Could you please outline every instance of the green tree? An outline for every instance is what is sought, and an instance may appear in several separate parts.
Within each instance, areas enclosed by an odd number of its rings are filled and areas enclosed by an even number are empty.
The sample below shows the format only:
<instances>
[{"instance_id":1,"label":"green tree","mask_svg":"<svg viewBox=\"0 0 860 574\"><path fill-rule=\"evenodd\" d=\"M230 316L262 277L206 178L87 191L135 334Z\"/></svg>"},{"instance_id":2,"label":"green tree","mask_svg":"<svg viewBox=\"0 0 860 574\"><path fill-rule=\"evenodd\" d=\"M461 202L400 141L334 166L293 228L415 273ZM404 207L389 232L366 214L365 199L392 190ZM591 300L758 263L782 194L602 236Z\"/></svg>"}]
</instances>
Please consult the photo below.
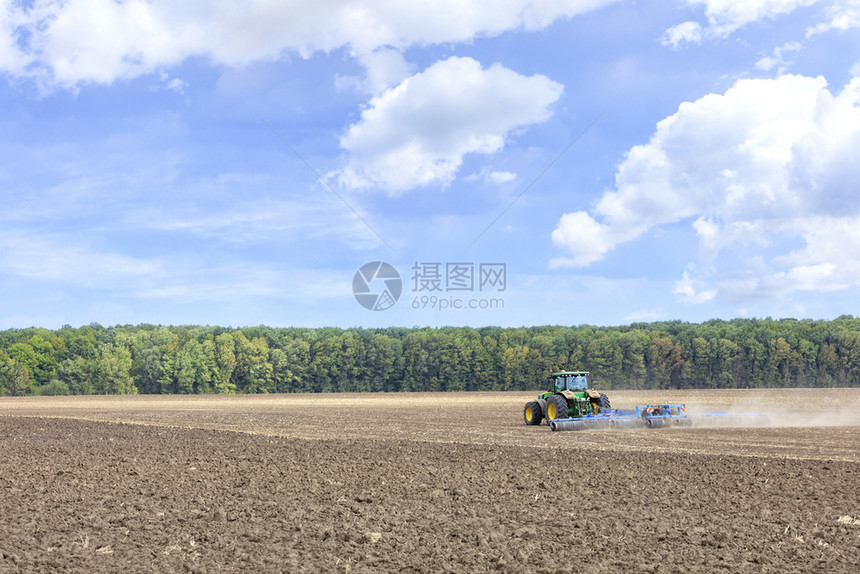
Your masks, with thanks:
<instances>
[{"instance_id":1,"label":"green tree","mask_svg":"<svg viewBox=\"0 0 860 574\"><path fill-rule=\"evenodd\" d=\"M823 344L819 349L819 353L817 359L817 371L819 375L819 379L822 386L832 387L837 385L839 373L839 358L836 352L836 347L831 343Z\"/></svg>"},{"instance_id":2,"label":"green tree","mask_svg":"<svg viewBox=\"0 0 860 574\"><path fill-rule=\"evenodd\" d=\"M711 345L704 337L694 337L690 343L690 347L691 359L685 363L686 371L686 377L688 384L694 388L706 388L710 387L712 382L711 375Z\"/></svg>"},{"instance_id":3,"label":"green tree","mask_svg":"<svg viewBox=\"0 0 860 574\"><path fill-rule=\"evenodd\" d=\"M589 342L585 354L585 359L588 365L588 370L592 372L595 380L599 380L603 388L609 389L623 383L622 374L622 355L620 347L616 345L611 334L603 334Z\"/></svg>"},{"instance_id":4,"label":"green tree","mask_svg":"<svg viewBox=\"0 0 860 574\"><path fill-rule=\"evenodd\" d=\"M640 331L628 331L621 334L618 340L621 353L621 378L625 384L626 388L635 389L644 389L647 378L647 371L645 363L645 352L650 341L648 335Z\"/></svg>"},{"instance_id":5,"label":"green tree","mask_svg":"<svg viewBox=\"0 0 860 574\"><path fill-rule=\"evenodd\" d=\"M71 395L71 390L67 384L57 379L53 379L41 389L41 394L45 396L52 396Z\"/></svg>"},{"instance_id":6,"label":"green tree","mask_svg":"<svg viewBox=\"0 0 860 574\"><path fill-rule=\"evenodd\" d=\"M366 356L367 366L365 375L369 382L369 390L376 391L399 391L402 378L402 343L397 339L384 334L374 334L366 344L367 351Z\"/></svg>"},{"instance_id":7,"label":"green tree","mask_svg":"<svg viewBox=\"0 0 860 574\"><path fill-rule=\"evenodd\" d=\"M26 366L12 359L4 353L0 351L0 394L12 396L18 396L26 393L30 383L29 373Z\"/></svg>"},{"instance_id":8,"label":"green tree","mask_svg":"<svg viewBox=\"0 0 860 574\"><path fill-rule=\"evenodd\" d=\"M217 351L215 342L213 337L209 336L200 344L200 359L201 363L200 368L201 375L198 381L197 393L211 393L222 392L219 387L221 378L217 362Z\"/></svg>"},{"instance_id":9,"label":"green tree","mask_svg":"<svg viewBox=\"0 0 860 574\"><path fill-rule=\"evenodd\" d=\"M159 347L147 347L140 350L133 359L132 364L132 374L139 392L147 394L151 394L160 393L162 390L160 381L164 373L162 363L162 349Z\"/></svg>"},{"instance_id":10,"label":"green tree","mask_svg":"<svg viewBox=\"0 0 860 574\"><path fill-rule=\"evenodd\" d=\"M735 386L734 379L733 363L738 353L738 345L730 340L722 338L718 339L714 339L711 344L712 370L711 379L714 387L721 388L730 388Z\"/></svg>"},{"instance_id":11,"label":"green tree","mask_svg":"<svg viewBox=\"0 0 860 574\"><path fill-rule=\"evenodd\" d=\"M214 380L214 392L219 393L232 393L236 391L234 375L237 364L235 349L235 340L230 333L221 333L216 336L214 340L214 358L217 376Z\"/></svg>"},{"instance_id":12,"label":"green tree","mask_svg":"<svg viewBox=\"0 0 860 574\"><path fill-rule=\"evenodd\" d=\"M860 383L860 332L846 330L839 333L836 338L836 345L837 353L840 359L841 383L845 385L856 386Z\"/></svg>"},{"instance_id":13,"label":"green tree","mask_svg":"<svg viewBox=\"0 0 860 574\"><path fill-rule=\"evenodd\" d=\"M34 348L28 343L18 342L9 347L8 351L8 355L13 361L26 367L30 378L33 378L33 374L39 369L40 360Z\"/></svg>"},{"instance_id":14,"label":"green tree","mask_svg":"<svg viewBox=\"0 0 860 574\"><path fill-rule=\"evenodd\" d=\"M204 377L202 355L199 342L190 339L176 354L174 374L174 388L176 393L181 394L195 394Z\"/></svg>"},{"instance_id":15,"label":"green tree","mask_svg":"<svg viewBox=\"0 0 860 574\"><path fill-rule=\"evenodd\" d=\"M681 388L683 367L685 362L682 356L682 349L680 343L673 343L669 336L659 335L652 338L645 352L646 367L650 383L649 387L658 389Z\"/></svg>"},{"instance_id":16,"label":"green tree","mask_svg":"<svg viewBox=\"0 0 860 574\"><path fill-rule=\"evenodd\" d=\"M131 373L132 362L130 349L109 343L101 347L101 356L98 362L98 384L97 391L103 394L136 394L137 392Z\"/></svg>"},{"instance_id":17,"label":"green tree","mask_svg":"<svg viewBox=\"0 0 860 574\"><path fill-rule=\"evenodd\" d=\"M309 367L310 391L315 392L335 392L339 391L337 384L340 379L341 355L341 347L335 337L329 337L316 341L311 347L311 358Z\"/></svg>"},{"instance_id":18,"label":"green tree","mask_svg":"<svg viewBox=\"0 0 860 574\"><path fill-rule=\"evenodd\" d=\"M310 388L307 381L310 357L310 344L305 339L288 339L282 349L275 349L280 352L276 356L272 350L273 375L275 377L277 392L308 392Z\"/></svg>"},{"instance_id":19,"label":"green tree","mask_svg":"<svg viewBox=\"0 0 860 574\"><path fill-rule=\"evenodd\" d=\"M269 348L265 339L258 337L250 341L243 336L237 339L237 358L240 359L237 366L240 376L236 386L246 393L267 393L275 391L273 372L273 368L269 360Z\"/></svg>"},{"instance_id":20,"label":"green tree","mask_svg":"<svg viewBox=\"0 0 860 574\"><path fill-rule=\"evenodd\" d=\"M67 385L71 393L80 395L91 394L94 392L93 380L93 375L97 361L91 362L81 356L75 356L66 359L58 365L57 372L57 376L59 380Z\"/></svg>"},{"instance_id":21,"label":"green tree","mask_svg":"<svg viewBox=\"0 0 860 574\"><path fill-rule=\"evenodd\" d=\"M181 348L180 340L178 335L173 335L170 341L161 349L161 375L158 380L158 385L161 393L168 394L178 393L176 376L179 368L179 355Z\"/></svg>"}]
</instances>

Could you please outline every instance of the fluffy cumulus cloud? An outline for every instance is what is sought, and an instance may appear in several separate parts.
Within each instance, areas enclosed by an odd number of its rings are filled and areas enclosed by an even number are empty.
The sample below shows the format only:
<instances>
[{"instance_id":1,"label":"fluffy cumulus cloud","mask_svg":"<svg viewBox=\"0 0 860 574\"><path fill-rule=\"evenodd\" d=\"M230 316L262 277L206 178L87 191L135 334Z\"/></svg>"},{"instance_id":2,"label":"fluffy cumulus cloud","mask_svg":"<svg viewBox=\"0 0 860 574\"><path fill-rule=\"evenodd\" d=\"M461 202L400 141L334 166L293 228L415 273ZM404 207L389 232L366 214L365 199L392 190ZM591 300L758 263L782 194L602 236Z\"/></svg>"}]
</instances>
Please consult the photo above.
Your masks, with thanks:
<instances>
[{"instance_id":1,"label":"fluffy cumulus cloud","mask_svg":"<svg viewBox=\"0 0 860 574\"><path fill-rule=\"evenodd\" d=\"M713 94L681 105L677 113L660 122L649 143L631 148L617 170L615 189L605 192L592 210L563 214L551 239L568 254L552 262L556 266L586 266L606 257L617 245L634 240L658 226L689 220L699 240L700 270L692 269L678 281L675 292L691 302L702 302L717 296L742 298L764 293L785 293L794 290L824 291L860 284L860 204L856 201L860 179L860 162L855 161L860 144L860 78L855 78L839 92L833 94L823 78L787 75L774 79L740 80L723 95ZM721 255L743 253L745 258L730 276L721 272Z\"/></svg>"},{"instance_id":2,"label":"fluffy cumulus cloud","mask_svg":"<svg viewBox=\"0 0 860 574\"><path fill-rule=\"evenodd\" d=\"M475 59L453 57L436 63L371 100L358 122L349 127L341 139L341 146L350 153L349 165L340 175L340 184L353 188L378 188L394 193L417 187L451 182L461 165L465 155L471 153L490 154L503 148L506 138L513 130L546 120L551 114L550 105L560 97L563 89L561 85L541 75L523 76L498 64L484 68Z\"/></svg>"},{"instance_id":3,"label":"fluffy cumulus cloud","mask_svg":"<svg viewBox=\"0 0 860 574\"><path fill-rule=\"evenodd\" d=\"M32 2L0 0L0 71L15 76L34 76L43 86L73 88L84 83L110 83L119 78L130 78L173 66L192 56L206 58L216 64L239 65L253 61L277 58L288 52L304 55L346 47L368 66L380 65L386 69L371 74L371 83L385 80L376 76L391 72L392 57L369 57L375 50L402 50L410 46L466 41L519 28L536 31L556 20L592 10L615 0L516 0L501 2L490 0L441 0L433 2L403 2L399 0L333 0L272 2L267 0L127 0L119 3L113 0L36 0Z\"/></svg>"}]
</instances>

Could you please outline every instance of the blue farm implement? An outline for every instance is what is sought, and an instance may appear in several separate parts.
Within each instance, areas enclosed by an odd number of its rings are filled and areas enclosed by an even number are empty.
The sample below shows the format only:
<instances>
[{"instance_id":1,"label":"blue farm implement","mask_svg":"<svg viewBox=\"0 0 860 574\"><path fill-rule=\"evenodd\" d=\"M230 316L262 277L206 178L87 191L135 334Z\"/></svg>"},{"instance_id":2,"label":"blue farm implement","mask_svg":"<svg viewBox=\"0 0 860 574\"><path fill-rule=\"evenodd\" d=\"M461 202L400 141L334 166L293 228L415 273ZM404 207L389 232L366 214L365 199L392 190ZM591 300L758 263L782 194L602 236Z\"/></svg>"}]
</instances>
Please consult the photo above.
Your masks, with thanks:
<instances>
[{"instance_id":1,"label":"blue farm implement","mask_svg":"<svg viewBox=\"0 0 860 574\"><path fill-rule=\"evenodd\" d=\"M524 410L524 420L527 425L539 425L544 419L553 431L604 429L619 429L685 427L694 425L709 426L756 426L769 424L768 417L760 414L748 414L706 413L689 416L684 404L654 404L636 407L631 410L612 409L607 396L588 387L588 372L580 371L553 372L548 379L549 386L552 390L540 394L536 400L526 403Z\"/></svg>"},{"instance_id":2,"label":"blue farm implement","mask_svg":"<svg viewBox=\"0 0 860 574\"><path fill-rule=\"evenodd\" d=\"M655 405L639 406L632 410L609 409L595 414L588 414L578 417L569 417L565 419L554 419L548 422L553 431L598 429L613 428L619 429L642 428L661 428L669 426L690 426L693 419L686 414L684 405L667 405Z\"/></svg>"}]
</instances>

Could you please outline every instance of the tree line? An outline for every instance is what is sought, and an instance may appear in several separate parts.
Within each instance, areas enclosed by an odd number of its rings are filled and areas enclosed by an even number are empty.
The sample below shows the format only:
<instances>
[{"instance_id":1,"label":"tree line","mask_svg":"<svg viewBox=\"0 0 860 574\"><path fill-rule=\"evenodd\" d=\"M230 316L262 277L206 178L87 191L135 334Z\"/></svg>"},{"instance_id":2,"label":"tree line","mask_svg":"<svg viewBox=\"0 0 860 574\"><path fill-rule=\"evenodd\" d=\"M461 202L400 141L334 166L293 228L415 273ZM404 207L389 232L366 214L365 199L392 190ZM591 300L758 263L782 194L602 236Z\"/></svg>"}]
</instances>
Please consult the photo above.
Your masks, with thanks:
<instances>
[{"instance_id":1,"label":"tree line","mask_svg":"<svg viewBox=\"0 0 860 574\"><path fill-rule=\"evenodd\" d=\"M699 324L678 321L641 323L615 327L581 326L399 328L300 328L127 325L107 327L96 324L52 330L37 328L0 330L0 395L267 393L323 392L496 391L539 389L550 370L590 370L595 387L606 389L754 388L860 386L860 319L847 315L828 321L785 319L752 319L714 320Z\"/></svg>"}]
</instances>

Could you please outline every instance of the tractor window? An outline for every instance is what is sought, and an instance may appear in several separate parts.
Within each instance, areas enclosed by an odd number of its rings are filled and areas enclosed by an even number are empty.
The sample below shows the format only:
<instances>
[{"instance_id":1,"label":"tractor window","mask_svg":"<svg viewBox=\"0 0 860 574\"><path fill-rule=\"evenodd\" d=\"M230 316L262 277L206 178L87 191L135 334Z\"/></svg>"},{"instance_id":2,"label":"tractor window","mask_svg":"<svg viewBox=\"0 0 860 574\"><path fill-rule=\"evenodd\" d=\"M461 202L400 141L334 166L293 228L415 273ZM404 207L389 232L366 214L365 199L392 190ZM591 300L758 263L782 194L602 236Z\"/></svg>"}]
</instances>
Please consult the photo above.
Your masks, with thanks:
<instances>
[{"instance_id":1,"label":"tractor window","mask_svg":"<svg viewBox=\"0 0 860 574\"><path fill-rule=\"evenodd\" d=\"M587 377L583 375L560 375L554 377L554 386L556 391L562 391L566 390L571 391L584 391L588 389Z\"/></svg>"},{"instance_id":2,"label":"tractor window","mask_svg":"<svg viewBox=\"0 0 860 574\"><path fill-rule=\"evenodd\" d=\"M568 389L575 391L584 391L588 389L588 385L586 377L582 375L574 376L569 377Z\"/></svg>"}]
</instances>

